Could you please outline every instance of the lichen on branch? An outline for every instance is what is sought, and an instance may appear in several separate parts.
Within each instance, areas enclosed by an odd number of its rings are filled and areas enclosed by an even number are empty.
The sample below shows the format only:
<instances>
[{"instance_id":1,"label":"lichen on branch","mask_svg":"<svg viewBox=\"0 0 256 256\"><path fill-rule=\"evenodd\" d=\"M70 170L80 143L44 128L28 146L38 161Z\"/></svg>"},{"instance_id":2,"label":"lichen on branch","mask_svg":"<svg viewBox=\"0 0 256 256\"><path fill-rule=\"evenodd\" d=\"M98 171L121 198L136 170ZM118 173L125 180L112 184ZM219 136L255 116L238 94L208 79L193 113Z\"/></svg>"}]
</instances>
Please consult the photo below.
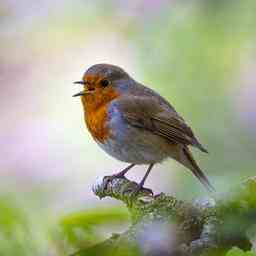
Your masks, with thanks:
<instances>
[{"instance_id":1,"label":"lichen on branch","mask_svg":"<svg viewBox=\"0 0 256 256\"><path fill-rule=\"evenodd\" d=\"M164 194L153 195L149 189L143 189L137 194L134 193L138 184L125 178L110 177L106 176L97 180L93 187L93 191L99 198L110 197L121 201L126 204L130 212L132 221L131 225L127 231L122 234L115 235L102 243L77 253L76 255L90 255L88 250L95 250L105 248L106 255L114 255L118 248L122 249L123 256L125 251L130 253L134 251L134 255L170 255L175 256L179 255L183 256L192 255L208 255L208 253L216 252L216 255L222 255L233 246L237 246L245 250L251 249L251 244L250 240L247 236L247 231L256 221L256 178L251 178L225 195L214 195L215 198L199 199L192 203L183 201ZM154 242L156 238L158 238L158 242Z\"/></svg>"}]
</instances>

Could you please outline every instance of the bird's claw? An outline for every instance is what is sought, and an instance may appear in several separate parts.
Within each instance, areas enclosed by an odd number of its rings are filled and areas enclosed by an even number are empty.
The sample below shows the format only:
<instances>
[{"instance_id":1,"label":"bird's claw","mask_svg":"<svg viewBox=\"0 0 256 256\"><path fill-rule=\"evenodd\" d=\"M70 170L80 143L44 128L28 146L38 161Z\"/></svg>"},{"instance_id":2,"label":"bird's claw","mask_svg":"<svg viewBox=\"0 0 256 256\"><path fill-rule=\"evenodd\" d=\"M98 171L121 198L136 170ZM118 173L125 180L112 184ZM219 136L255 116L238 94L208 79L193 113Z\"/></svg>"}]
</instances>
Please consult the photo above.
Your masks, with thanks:
<instances>
[{"instance_id":1,"label":"bird's claw","mask_svg":"<svg viewBox=\"0 0 256 256\"><path fill-rule=\"evenodd\" d=\"M108 183L113 181L114 179L121 178L125 178L125 177L123 174L122 176L117 174L116 174L109 176L105 176L104 179L104 187L103 185L104 190L108 188L107 187Z\"/></svg>"},{"instance_id":2,"label":"bird's claw","mask_svg":"<svg viewBox=\"0 0 256 256\"><path fill-rule=\"evenodd\" d=\"M153 196L154 194L152 190L148 188L145 188L139 184L131 193L131 197L135 197L138 196L138 195L141 191L142 193L145 192L147 194L149 194Z\"/></svg>"},{"instance_id":3,"label":"bird's claw","mask_svg":"<svg viewBox=\"0 0 256 256\"><path fill-rule=\"evenodd\" d=\"M141 184L136 184L138 185L134 188L126 188L124 192L131 195L131 197L137 197L140 192L151 195L153 196L154 194L152 190L148 188L143 187L143 185ZM123 175L114 174L114 175L109 176L105 176L104 178L103 189L106 190L109 183L110 181L111 183L114 179L121 178L119 179L124 178L126 177Z\"/></svg>"}]
</instances>

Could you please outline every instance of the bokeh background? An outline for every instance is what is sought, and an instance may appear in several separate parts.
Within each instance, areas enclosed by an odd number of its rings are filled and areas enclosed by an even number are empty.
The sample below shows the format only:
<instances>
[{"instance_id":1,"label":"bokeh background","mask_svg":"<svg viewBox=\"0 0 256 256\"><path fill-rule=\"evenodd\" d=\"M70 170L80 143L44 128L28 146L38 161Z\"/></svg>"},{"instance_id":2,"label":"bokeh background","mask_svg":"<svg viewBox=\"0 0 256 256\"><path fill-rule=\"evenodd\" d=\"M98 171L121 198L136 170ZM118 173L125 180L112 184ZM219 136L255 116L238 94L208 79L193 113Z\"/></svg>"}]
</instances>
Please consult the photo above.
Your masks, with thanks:
<instances>
[{"instance_id":1,"label":"bokeh background","mask_svg":"<svg viewBox=\"0 0 256 256\"><path fill-rule=\"evenodd\" d=\"M71 96L81 89L72 82L80 79L84 71L91 65L102 62L120 65L137 80L156 90L170 101L193 128L194 132L211 153L206 155L194 150L194 154L216 188L223 191L255 174L256 151L256 2L252 0L234 1L206 0L177 1L173 0L105 1L101 0L87 1L52 1L48 0L32 1L2 0L0 4L0 78L1 84L0 113L1 117L0 136L1 147L0 170L0 255L65 255L77 245L88 245L105 238L112 232L123 230L129 221L127 212L121 204L108 199L98 200L90 190L97 177L120 171L126 165L107 155L95 144L84 126L81 103ZM161 191L189 200L207 193L193 176L182 167L170 160L156 167L145 184L157 193ZM146 167L140 166L132 170L127 177L140 181ZM77 219L86 223L83 229L76 227ZM60 221L66 229L65 235L58 226Z\"/></svg>"}]
</instances>

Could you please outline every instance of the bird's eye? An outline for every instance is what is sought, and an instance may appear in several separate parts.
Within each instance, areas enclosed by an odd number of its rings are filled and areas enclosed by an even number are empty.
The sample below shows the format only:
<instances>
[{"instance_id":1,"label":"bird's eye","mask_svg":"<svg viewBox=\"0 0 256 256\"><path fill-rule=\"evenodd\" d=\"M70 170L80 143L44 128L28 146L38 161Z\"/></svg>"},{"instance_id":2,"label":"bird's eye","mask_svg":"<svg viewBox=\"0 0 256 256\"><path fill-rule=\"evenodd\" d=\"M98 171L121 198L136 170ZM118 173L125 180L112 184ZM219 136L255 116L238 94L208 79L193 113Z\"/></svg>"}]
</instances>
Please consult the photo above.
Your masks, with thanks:
<instances>
[{"instance_id":1,"label":"bird's eye","mask_svg":"<svg viewBox=\"0 0 256 256\"><path fill-rule=\"evenodd\" d=\"M100 80L102 81L100 82L103 87L107 87L109 85L109 81L105 79L102 79L104 80Z\"/></svg>"}]
</instances>

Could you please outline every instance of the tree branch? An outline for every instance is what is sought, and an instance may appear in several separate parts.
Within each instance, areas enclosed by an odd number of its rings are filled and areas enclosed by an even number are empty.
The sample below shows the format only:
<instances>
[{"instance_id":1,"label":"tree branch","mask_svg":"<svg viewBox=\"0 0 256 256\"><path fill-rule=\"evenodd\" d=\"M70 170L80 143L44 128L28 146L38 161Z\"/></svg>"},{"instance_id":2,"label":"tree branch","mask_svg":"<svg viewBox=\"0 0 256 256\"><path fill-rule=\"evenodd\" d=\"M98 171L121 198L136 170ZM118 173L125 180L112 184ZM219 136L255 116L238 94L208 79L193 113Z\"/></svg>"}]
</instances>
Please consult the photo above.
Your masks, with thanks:
<instances>
[{"instance_id":1,"label":"tree branch","mask_svg":"<svg viewBox=\"0 0 256 256\"><path fill-rule=\"evenodd\" d=\"M99 198L110 197L120 200L125 203L131 214L132 223L129 229L124 233L119 235L115 235L102 243L77 253L76 255L90 255L88 251L96 251L100 249L104 249L105 255L112 255L120 249L125 256L125 251L130 253L126 255L138 255L138 252L143 255L183 255L199 255L214 251L221 255L234 246L247 250L251 248L251 244L246 234L249 227L255 224L256 214L256 179L252 178L247 181L226 195L219 195L214 199L212 198L197 200L193 203L182 201L162 193L158 195L152 195L149 189L144 189L135 196L134 192L138 184L125 178L113 178L105 177L98 180L93 187L93 191Z\"/></svg>"}]
</instances>

